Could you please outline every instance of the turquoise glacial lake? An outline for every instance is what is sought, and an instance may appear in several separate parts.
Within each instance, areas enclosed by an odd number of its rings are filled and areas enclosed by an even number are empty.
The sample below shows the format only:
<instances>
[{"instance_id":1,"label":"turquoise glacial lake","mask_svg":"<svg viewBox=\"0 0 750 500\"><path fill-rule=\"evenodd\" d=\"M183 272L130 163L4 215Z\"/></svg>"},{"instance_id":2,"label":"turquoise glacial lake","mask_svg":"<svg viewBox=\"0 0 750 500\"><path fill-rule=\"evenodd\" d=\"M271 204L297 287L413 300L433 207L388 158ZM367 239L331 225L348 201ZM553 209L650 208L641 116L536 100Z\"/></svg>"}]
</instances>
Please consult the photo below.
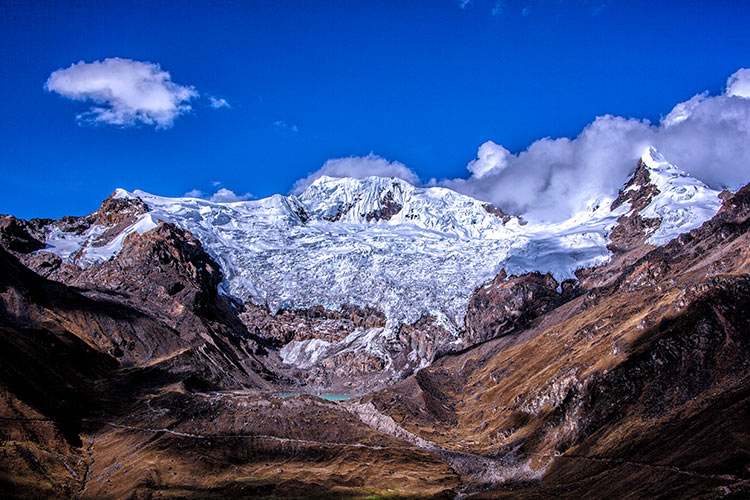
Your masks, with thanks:
<instances>
[{"instance_id":1,"label":"turquoise glacial lake","mask_svg":"<svg viewBox=\"0 0 750 500\"><path fill-rule=\"evenodd\" d=\"M335 401L340 401L349 399L353 397L348 395L340 395L318 394L314 394L312 395L326 400ZM292 393L288 394L279 394L275 397L283 398L292 397L302 395L299 393Z\"/></svg>"}]
</instances>

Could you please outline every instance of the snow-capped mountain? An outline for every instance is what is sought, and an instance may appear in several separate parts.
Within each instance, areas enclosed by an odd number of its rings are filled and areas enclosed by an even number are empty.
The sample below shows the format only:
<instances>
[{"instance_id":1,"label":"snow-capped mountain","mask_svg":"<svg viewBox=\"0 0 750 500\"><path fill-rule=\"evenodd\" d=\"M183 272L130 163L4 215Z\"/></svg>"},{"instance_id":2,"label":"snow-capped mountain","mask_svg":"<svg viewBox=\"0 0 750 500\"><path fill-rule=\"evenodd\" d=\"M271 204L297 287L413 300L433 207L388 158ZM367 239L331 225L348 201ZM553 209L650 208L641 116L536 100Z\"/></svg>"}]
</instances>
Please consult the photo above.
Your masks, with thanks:
<instances>
[{"instance_id":1,"label":"snow-capped mountain","mask_svg":"<svg viewBox=\"0 0 750 500\"><path fill-rule=\"evenodd\" d=\"M644 165L648 169L650 181L658 191L647 207L640 211L641 218L656 219L662 221L649 236L648 243L657 246L665 244L681 234L696 228L715 215L721 206L718 192L709 188L703 183L666 161L660 153L651 147L644 154L641 159ZM640 186L632 185L628 189L637 190Z\"/></svg>"},{"instance_id":2,"label":"snow-capped mountain","mask_svg":"<svg viewBox=\"0 0 750 500\"><path fill-rule=\"evenodd\" d=\"M629 202L611 210L611 197L594 201L591 208L559 224L526 223L517 217L509 217L490 205L445 188L419 188L397 178L370 177L363 179L321 177L298 197L275 195L265 199L230 203L214 203L198 198L167 198L139 191L116 190L115 198L140 198L149 208L105 245L95 243L108 228L95 225L79 235L52 228L47 236L47 250L84 266L114 257L128 233L148 231L159 220L168 221L193 233L223 268L225 291L240 299L268 305L273 310L321 305L334 309L346 304L371 305L384 311L391 329L431 313L453 331L460 330L471 292L504 269L509 275L537 271L552 274L559 282L574 277L574 270L601 264L609 258L607 235L620 217L632 211ZM641 158L656 189L649 205L640 211L642 217L662 219L648 241L659 245L697 226L715 214L721 205L717 193L667 162L651 148Z\"/></svg>"}]
</instances>

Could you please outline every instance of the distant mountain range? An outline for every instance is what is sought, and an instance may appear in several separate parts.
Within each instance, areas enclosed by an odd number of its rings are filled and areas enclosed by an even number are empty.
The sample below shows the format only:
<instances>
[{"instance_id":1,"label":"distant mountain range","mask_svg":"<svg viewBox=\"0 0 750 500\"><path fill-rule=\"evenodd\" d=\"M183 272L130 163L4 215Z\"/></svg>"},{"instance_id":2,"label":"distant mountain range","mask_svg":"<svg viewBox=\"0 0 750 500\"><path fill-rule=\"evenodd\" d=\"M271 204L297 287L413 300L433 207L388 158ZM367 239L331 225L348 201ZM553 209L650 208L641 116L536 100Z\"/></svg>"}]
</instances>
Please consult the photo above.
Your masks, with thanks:
<instances>
[{"instance_id":1,"label":"distant mountain range","mask_svg":"<svg viewBox=\"0 0 750 500\"><path fill-rule=\"evenodd\" d=\"M10 424L2 433L0 492L8 497L133 498L173 491L183 498L333 495L397 489L401 497L494 498L517 492L525 497L600 497L642 486L646 495L748 491L748 457L730 449L729 434L748 445L749 282L747 265L748 187L734 193L711 190L648 147L618 194L593 198L586 209L561 222L544 223L505 213L498 207L446 189L416 187L398 178L318 178L302 194L218 204L196 198L169 198L118 189L93 214L55 220L0 217L0 419ZM710 418L723 418L715 443L704 434ZM336 403L304 395L317 393L355 397ZM303 472L316 460L325 481ZM338 462L364 463L361 471Z\"/></svg>"}]
</instances>

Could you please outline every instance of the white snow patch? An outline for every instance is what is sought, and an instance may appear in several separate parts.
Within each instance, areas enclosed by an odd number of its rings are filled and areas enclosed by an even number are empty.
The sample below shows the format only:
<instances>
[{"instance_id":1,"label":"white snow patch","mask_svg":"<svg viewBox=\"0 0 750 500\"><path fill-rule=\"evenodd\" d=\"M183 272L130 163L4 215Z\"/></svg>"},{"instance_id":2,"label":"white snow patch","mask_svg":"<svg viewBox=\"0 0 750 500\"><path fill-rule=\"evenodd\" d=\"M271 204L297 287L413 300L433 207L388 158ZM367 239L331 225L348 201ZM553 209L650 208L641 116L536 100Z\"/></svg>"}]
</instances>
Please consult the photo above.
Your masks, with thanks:
<instances>
[{"instance_id":1,"label":"white snow patch","mask_svg":"<svg viewBox=\"0 0 750 500\"><path fill-rule=\"evenodd\" d=\"M320 357L326 353L331 343L320 339L312 339L301 341L292 341L285 345L279 352L282 361L286 364L297 366L299 368L308 368L314 365Z\"/></svg>"},{"instance_id":2,"label":"white snow patch","mask_svg":"<svg viewBox=\"0 0 750 500\"><path fill-rule=\"evenodd\" d=\"M113 198L114 199L135 199L135 196L134 196L130 193L124 189L120 188L116 188Z\"/></svg>"},{"instance_id":3,"label":"white snow patch","mask_svg":"<svg viewBox=\"0 0 750 500\"><path fill-rule=\"evenodd\" d=\"M104 246L94 246L95 241L109 228L102 226L94 225L80 235L64 232L55 227L46 237L46 248L39 251L49 252L60 256L65 262L74 263L83 268L106 261L119 254L127 237L134 233L143 234L159 225L149 212L139 216L135 223L128 227Z\"/></svg>"}]
</instances>

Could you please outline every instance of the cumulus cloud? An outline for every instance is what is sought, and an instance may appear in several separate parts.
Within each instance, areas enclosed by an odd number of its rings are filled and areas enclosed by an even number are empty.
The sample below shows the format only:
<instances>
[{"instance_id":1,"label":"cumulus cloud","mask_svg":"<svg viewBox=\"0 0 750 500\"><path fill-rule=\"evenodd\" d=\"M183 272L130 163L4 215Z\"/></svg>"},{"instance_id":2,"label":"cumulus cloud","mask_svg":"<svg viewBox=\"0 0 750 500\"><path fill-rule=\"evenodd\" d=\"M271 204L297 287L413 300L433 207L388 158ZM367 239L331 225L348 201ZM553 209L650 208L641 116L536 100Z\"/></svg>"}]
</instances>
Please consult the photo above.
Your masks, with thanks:
<instances>
[{"instance_id":1,"label":"cumulus cloud","mask_svg":"<svg viewBox=\"0 0 750 500\"><path fill-rule=\"evenodd\" d=\"M194 189L189 191L184 194L184 197L197 198L202 198L206 195L203 191L196 189Z\"/></svg>"},{"instance_id":2,"label":"cumulus cloud","mask_svg":"<svg viewBox=\"0 0 750 500\"><path fill-rule=\"evenodd\" d=\"M295 183L292 189L292 194L298 194L303 191L318 178L322 176L364 178L369 176L398 177L412 184L419 184L419 176L402 163L395 161L391 162L370 152L367 156L354 156L329 160L318 170Z\"/></svg>"},{"instance_id":3,"label":"cumulus cloud","mask_svg":"<svg viewBox=\"0 0 750 500\"><path fill-rule=\"evenodd\" d=\"M729 79L727 83L727 89L726 94L730 96L734 96L746 98L750 98L750 69L744 68L734 73Z\"/></svg>"},{"instance_id":4,"label":"cumulus cloud","mask_svg":"<svg viewBox=\"0 0 750 500\"><path fill-rule=\"evenodd\" d=\"M246 193L242 195L237 195L232 191L225 188L221 188L209 197L207 199L212 202L223 203L243 201L255 198L251 193Z\"/></svg>"},{"instance_id":5,"label":"cumulus cloud","mask_svg":"<svg viewBox=\"0 0 750 500\"><path fill-rule=\"evenodd\" d=\"M697 106L708 97L708 92L704 92L701 94L696 95L687 101L677 104L661 121L661 125L667 127L678 123L688 118Z\"/></svg>"},{"instance_id":6,"label":"cumulus cloud","mask_svg":"<svg viewBox=\"0 0 750 500\"><path fill-rule=\"evenodd\" d=\"M231 107L229 103L226 99L222 98L217 98L213 96L208 96L208 105L214 109L227 108Z\"/></svg>"},{"instance_id":7,"label":"cumulus cloud","mask_svg":"<svg viewBox=\"0 0 750 500\"><path fill-rule=\"evenodd\" d=\"M221 188L211 195L208 195L204 192L198 189L194 189L189 191L184 194L184 197L198 198L205 199L212 202L219 203L227 203L250 200L256 197L250 193L246 193L242 195L239 195L228 189L225 188ZM218 184L214 182L215 188Z\"/></svg>"},{"instance_id":8,"label":"cumulus cloud","mask_svg":"<svg viewBox=\"0 0 750 500\"><path fill-rule=\"evenodd\" d=\"M130 126L141 123L161 128L169 128L177 117L192 110L190 102L200 95L192 86L183 86L172 82L170 75L157 64L118 58L109 58L104 60L88 63L81 61L65 69L60 69L52 73L45 84L47 90L74 100L91 102L94 104L87 111L76 116L80 121L107 124L119 126Z\"/></svg>"},{"instance_id":9,"label":"cumulus cloud","mask_svg":"<svg viewBox=\"0 0 750 500\"><path fill-rule=\"evenodd\" d=\"M508 150L492 141L487 141L479 147L477 158L469 163L467 167L474 177L481 178L489 174L498 174L508 166L508 159L511 154Z\"/></svg>"},{"instance_id":10,"label":"cumulus cloud","mask_svg":"<svg viewBox=\"0 0 750 500\"><path fill-rule=\"evenodd\" d=\"M458 4L461 9L466 9L469 4L470 4L472 0L458 0Z\"/></svg>"},{"instance_id":11,"label":"cumulus cloud","mask_svg":"<svg viewBox=\"0 0 750 500\"><path fill-rule=\"evenodd\" d=\"M559 220L596 205L602 196L614 196L634 169L638 158L648 146L653 145L671 162L716 189L724 188L737 189L750 180L750 70L741 68L728 79L725 93L713 97L705 92L677 105L658 123L609 115L598 117L575 138L543 138L531 144L526 150L513 154L490 140L480 146L476 159L468 164L469 178L443 180L439 184L493 203L507 211L538 220Z\"/></svg>"}]
</instances>

